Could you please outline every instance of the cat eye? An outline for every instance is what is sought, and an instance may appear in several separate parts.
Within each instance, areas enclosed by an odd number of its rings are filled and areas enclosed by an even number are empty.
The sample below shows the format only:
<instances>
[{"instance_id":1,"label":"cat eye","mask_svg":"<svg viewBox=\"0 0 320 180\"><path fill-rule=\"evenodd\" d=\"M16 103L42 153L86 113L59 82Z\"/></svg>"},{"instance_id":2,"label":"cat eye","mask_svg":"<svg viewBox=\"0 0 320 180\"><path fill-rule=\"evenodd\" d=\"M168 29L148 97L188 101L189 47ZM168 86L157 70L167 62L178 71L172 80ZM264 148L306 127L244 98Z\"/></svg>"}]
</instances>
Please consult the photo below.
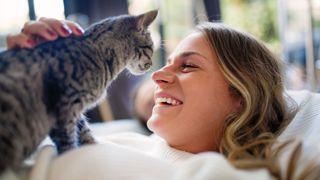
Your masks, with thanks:
<instances>
[{"instance_id":1,"label":"cat eye","mask_svg":"<svg viewBox=\"0 0 320 180\"><path fill-rule=\"evenodd\" d=\"M139 48L144 49L148 49L152 51L153 51L152 44L150 45L143 45L139 46Z\"/></svg>"}]
</instances>

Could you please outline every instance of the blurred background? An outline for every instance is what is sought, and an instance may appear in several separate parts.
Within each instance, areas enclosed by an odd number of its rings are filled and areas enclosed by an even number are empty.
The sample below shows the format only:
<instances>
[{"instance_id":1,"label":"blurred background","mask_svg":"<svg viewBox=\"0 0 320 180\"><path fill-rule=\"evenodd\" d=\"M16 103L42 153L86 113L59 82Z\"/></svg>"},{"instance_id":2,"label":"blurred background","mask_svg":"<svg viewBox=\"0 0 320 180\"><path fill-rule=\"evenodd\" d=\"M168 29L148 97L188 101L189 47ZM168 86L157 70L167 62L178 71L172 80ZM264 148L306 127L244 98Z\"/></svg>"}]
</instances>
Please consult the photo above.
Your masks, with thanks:
<instances>
[{"instance_id":1,"label":"blurred background","mask_svg":"<svg viewBox=\"0 0 320 180\"><path fill-rule=\"evenodd\" d=\"M77 22L85 28L92 23L106 17L124 14L138 14L155 9L159 9L160 13L156 21L151 28L152 34L155 44L154 66L152 71L143 76L132 76L127 72L123 72L108 90L108 99L98 107L87 112L93 121L108 121L114 119L128 119L134 117L132 98L137 84L149 76L151 72L163 66L167 56L184 36L191 31L194 26L202 21L221 21L239 29L246 31L265 41L272 51L282 58L285 63L285 77L287 89L298 90L307 89L318 92L320 87L320 0L314 0L54 0L0 0L0 48L5 49L5 39L8 34L18 33L25 22L31 20L35 20L41 17L51 17L59 19L69 19Z\"/></svg>"}]
</instances>

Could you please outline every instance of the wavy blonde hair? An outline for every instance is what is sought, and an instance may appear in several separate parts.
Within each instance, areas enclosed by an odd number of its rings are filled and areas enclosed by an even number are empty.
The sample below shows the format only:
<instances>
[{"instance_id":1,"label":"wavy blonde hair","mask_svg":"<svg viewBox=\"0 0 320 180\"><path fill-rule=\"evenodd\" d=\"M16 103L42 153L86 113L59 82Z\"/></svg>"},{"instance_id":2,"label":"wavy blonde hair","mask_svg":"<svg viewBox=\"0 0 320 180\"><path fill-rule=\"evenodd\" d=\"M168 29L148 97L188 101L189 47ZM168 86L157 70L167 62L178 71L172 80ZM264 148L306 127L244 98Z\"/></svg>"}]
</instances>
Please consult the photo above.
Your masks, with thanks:
<instances>
[{"instance_id":1,"label":"wavy blonde hair","mask_svg":"<svg viewBox=\"0 0 320 180\"><path fill-rule=\"evenodd\" d=\"M293 118L297 110L297 106L293 101L289 101L289 97L285 97L283 77L282 74L282 63L264 44L252 36L243 32L238 31L220 23L204 23L197 26L197 30L204 34L212 49L217 55L219 68L230 85L230 91L235 95L241 97L242 103L242 107L240 111L235 114L230 115L226 121L220 145L220 152L224 154L233 165L239 168L251 168L264 167L268 168L271 174L276 177L280 177L280 171L275 162L277 152L271 150L271 146L277 141L275 140Z\"/></svg>"}]
</instances>

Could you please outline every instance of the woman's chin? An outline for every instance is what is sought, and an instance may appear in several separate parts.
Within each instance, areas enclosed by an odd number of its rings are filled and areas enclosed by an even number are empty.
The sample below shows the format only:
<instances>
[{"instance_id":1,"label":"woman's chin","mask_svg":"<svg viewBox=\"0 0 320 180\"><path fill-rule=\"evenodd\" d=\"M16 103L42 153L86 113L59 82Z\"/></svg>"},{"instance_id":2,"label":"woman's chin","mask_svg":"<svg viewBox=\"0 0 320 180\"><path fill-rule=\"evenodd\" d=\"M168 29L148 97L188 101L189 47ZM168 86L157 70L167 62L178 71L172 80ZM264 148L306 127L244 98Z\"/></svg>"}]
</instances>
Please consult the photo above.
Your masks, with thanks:
<instances>
[{"instance_id":1,"label":"woman's chin","mask_svg":"<svg viewBox=\"0 0 320 180\"><path fill-rule=\"evenodd\" d=\"M161 118L158 117L158 115L154 115L154 113L149 119L147 122L147 126L152 132L156 133L161 127L163 123L161 119Z\"/></svg>"},{"instance_id":2,"label":"woman's chin","mask_svg":"<svg viewBox=\"0 0 320 180\"><path fill-rule=\"evenodd\" d=\"M153 121L156 121L153 117L152 115L148 120L147 122L147 126L149 130L152 130L150 131L154 132L154 126L155 122Z\"/></svg>"}]
</instances>

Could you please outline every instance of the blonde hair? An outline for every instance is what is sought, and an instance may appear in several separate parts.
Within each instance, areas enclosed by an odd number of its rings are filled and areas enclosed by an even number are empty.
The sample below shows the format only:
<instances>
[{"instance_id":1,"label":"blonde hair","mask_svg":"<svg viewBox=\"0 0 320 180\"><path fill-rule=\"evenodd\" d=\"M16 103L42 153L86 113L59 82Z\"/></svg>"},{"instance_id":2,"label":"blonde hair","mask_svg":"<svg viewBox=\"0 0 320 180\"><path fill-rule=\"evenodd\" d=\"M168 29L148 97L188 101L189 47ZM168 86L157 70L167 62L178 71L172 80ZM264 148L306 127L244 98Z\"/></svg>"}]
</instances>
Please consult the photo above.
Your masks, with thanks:
<instances>
[{"instance_id":1,"label":"blonde hair","mask_svg":"<svg viewBox=\"0 0 320 180\"><path fill-rule=\"evenodd\" d=\"M235 114L230 115L226 121L220 145L220 152L224 154L233 165L239 168L250 168L265 167L269 169L270 173L276 177L280 177L280 173L279 169L275 164L275 159L277 152L271 151L271 147L275 142L278 136L293 118L296 112L297 107L293 102L289 103L289 98L285 97L282 69L281 61L261 42L250 35L233 29L220 23L205 23L197 26L197 30L203 33L211 47L218 57L218 65L225 78L229 82L231 92L236 95L241 97L242 103L242 107L240 111Z\"/></svg>"}]
</instances>

